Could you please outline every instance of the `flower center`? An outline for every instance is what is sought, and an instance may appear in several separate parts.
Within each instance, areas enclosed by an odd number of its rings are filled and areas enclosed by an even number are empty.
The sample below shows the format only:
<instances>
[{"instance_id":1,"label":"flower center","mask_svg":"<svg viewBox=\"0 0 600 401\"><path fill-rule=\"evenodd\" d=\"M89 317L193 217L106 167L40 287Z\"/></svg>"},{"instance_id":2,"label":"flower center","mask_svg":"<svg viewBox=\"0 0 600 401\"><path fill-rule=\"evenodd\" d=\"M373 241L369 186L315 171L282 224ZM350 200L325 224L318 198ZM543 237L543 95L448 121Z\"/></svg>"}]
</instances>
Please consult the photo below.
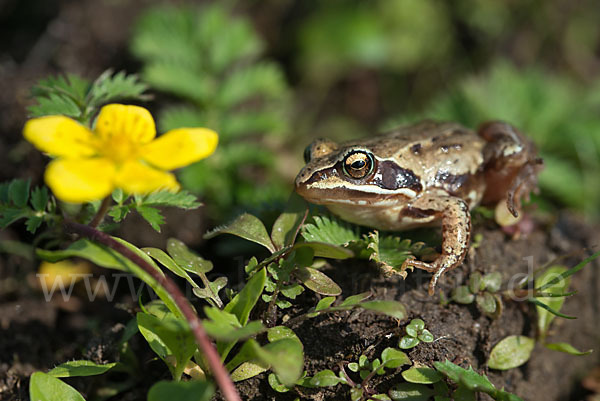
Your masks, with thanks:
<instances>
[{"instance_id":1,"label":"flower center","mask_svg":"<svg viewBox=\"0 0 600 401\"><path fill-rule=\"evenodd\" d=\"M134 143L128 135L117 134L116 135L112 135L99 141L98 152L102 155L112 160L117 164L122 164L128 161L138 159L138 151L140 144Z\"/></svg>"}]
</instances>

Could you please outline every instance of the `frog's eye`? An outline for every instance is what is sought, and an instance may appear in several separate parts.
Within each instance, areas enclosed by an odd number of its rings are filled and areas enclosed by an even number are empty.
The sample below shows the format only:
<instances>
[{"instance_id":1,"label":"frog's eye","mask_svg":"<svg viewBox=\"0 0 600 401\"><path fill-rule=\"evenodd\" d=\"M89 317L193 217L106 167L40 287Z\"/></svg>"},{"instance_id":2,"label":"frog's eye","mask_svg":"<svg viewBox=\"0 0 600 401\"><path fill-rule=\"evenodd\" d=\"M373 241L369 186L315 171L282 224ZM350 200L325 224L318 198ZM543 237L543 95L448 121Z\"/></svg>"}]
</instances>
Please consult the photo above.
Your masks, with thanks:
<instances>
[{"instance_id":1,"label":"frog's eye","mask_svg":"<svg viewBox=\"0 0 600 401\"><path fill-rule=\"evenodd\" d=\"M303 156L304 157L304 161L305 163L309 163L311 159L311 145L310 145L305 148Z\"/></svg>"},{"instance_id":2,"label":"frog's eye","mask_svg":"<svg viewBox=\"0 0 600 401\"><path fill-rule=\"evenodd\" d=\"M345 174L353 178L358 179L363 178L372 172L374 164L372 154L362 151L356 151L347 155L343 161L343 165Z\"/></svg>"}]
</instances>

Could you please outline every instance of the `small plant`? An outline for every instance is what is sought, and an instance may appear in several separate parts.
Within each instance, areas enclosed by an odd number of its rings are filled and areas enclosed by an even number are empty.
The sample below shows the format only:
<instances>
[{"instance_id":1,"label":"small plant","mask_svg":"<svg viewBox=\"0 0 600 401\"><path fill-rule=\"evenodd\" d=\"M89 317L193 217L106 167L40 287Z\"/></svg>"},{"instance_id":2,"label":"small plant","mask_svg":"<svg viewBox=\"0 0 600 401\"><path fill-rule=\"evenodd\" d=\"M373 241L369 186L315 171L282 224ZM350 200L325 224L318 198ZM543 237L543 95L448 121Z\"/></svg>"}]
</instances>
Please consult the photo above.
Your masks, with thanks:
<instances>
[{"instance_id":1,"label":"small plant","mask_svg":"<svg viewBox=\"0 0 600 401\"><path fill-rule=\"evenodd\" d=\"M469 277L468 285L464 285L457 287L452 291L451 298L453 301L461 304L470 304L475 302L479 311L484 314L494 319L499 317L503 309L502 299L499 293L502 282L502 276L500 272L495 272L489 273L483 276L478 272L474 272Z\"/></svg>"},{"instance_id":2,"label":"small plant","mask_svg":"<svg viewBox=\"0 0 600 401\"><path fill-rule=\"evenodd\" d=\"M416 346L422 341L428 343L432 342L434 338L432 334L429 330L425 329L425 324L423 320L419 319L412 319L410 323L406 326L406 335L401 338L399 342L399 347L402 349L408 349L412 348Z\"/></svg>"}]
</instances>

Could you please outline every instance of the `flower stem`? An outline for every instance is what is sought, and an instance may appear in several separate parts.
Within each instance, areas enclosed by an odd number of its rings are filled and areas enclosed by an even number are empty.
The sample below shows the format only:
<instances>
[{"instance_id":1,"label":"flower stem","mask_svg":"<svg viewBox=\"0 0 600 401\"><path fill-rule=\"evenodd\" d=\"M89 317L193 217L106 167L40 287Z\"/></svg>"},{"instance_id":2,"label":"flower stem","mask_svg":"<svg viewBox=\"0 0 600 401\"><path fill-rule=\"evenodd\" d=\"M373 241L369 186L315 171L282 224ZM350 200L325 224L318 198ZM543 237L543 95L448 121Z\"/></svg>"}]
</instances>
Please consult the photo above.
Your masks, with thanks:
<instances>
[{"instance_id":1,"label":"flower stem","mask_svg":"<svg viewBox=\"0 0 600 401\"><path fill-rule=\"evenodd\" d=\"M199 347L204 354L218 385L226 401L241 401L236 389L221 361L220 357L205 331L200 320L188 301L173 280L166 276L162 275L142 258L107 234L100 231L92 227L66 220L65 225L67 231L75 233L81 236L100 243L118 252L129 259L143 269L149 274L167 291L186 319Z\"/></svg>"},{"instance_id":2,"label":"flower stem","mask_svg":"<svg viewBox=\"0 0 600 401\"><path fill-rule=\"evenodd\" d=\"M106 214L107 213L111 203L111 197L110 195L103 199L98 211L92 220L89 224L89 227L96 228L103 220Z\"/></svg>"}]
</instances>

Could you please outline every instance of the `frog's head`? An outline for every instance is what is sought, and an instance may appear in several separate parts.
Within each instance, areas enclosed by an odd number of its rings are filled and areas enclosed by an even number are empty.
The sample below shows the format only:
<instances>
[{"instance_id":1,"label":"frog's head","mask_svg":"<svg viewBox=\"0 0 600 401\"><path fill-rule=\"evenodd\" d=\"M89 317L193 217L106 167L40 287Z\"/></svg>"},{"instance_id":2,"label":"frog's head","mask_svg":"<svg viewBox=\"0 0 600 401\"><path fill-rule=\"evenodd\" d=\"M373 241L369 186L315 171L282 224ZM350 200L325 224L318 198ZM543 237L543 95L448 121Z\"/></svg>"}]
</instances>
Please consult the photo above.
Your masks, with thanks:
<instances>
[{"instance_id":1,"label":"frog's head","mask_svg":"<svg viewBox=\"0 0 600 401\"><path fill-rule=\"evenodd\" d=\"M379 158L367 144L346 144L340 145L328 140L318 139L307 147L304 154L306 164L296 178L295 183L296 191L309 202L317 204L328 205L341 204L363 206L369 205L374 206L386 204L394 197L397 201L399 196L409 199L415 197L422 189L422 185L419 179L412 170L399 166L394 159Z\"/></svg>"}]
</instances>

